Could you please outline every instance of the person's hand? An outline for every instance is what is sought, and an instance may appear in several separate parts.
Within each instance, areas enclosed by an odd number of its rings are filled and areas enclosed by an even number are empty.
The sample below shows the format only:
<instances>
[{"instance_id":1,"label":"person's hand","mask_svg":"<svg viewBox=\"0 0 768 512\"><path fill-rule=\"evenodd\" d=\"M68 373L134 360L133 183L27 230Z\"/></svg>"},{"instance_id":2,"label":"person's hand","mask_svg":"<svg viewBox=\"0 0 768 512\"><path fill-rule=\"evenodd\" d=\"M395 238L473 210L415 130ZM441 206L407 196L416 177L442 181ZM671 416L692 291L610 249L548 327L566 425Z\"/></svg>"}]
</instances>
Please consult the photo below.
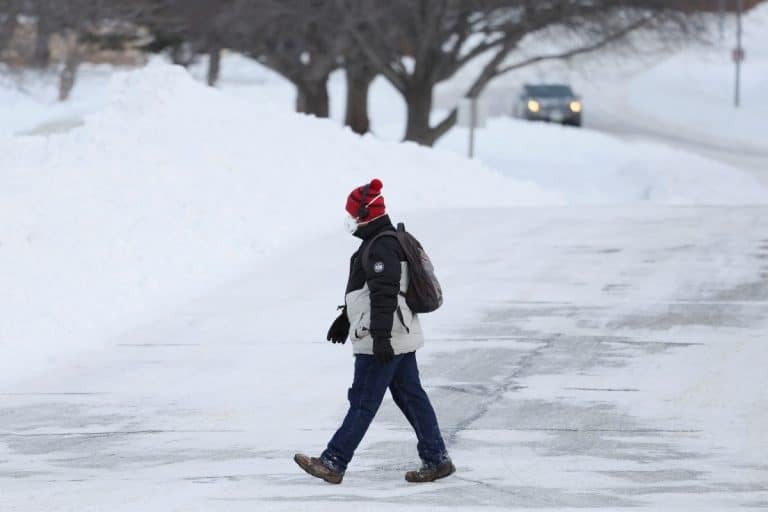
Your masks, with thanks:
<instances>
[{"instance_id":1,"label":"person's hand","mask_svg":"<svg viewBox=\"0 0 768 512\"><path fill-rule=\"evenodd\" d=\"M395 357L394 351L392 347L390 338L373 338L373 354L377 362L384 364L387 364L393 361Z\"/></svg>"},{"instance_id":2,"label":"person's hand","mask_svg":"<svg viewBox=\"0 0 768 512\"><path fill-rule=\"evenodd\" d=\"M327 336L327 340L333 343L340 343L344 344L349 334L350 324L346 314L346 308L344 308L339 316L334 321L330 327Z\"/></svg>"}]
</instances>

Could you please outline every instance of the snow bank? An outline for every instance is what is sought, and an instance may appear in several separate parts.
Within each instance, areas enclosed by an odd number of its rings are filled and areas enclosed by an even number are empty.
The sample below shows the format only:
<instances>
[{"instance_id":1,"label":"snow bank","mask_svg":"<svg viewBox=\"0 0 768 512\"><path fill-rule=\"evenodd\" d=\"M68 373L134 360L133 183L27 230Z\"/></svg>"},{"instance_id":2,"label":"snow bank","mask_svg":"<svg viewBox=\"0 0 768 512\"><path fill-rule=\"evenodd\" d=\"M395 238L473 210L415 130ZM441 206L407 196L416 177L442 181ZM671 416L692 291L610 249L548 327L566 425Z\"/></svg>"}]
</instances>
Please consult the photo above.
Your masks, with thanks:
<instances>
[{"instance_id":1,"label":"snow bank","mask_svg":"<svg viewBox=\"0 0 768 512\"><path fill-rule=\"evenodd\" d=\"M571 205L633 203L678 204L739 204L768 202L768 192L742 170L663 144L638 144L589 130L577 130L536 123L523 123L509 118L504 111L504 117L491 120L488 127L477 131L476 154L484 164L514 179L534 182L551 191L555 191ZM222 88L228 94L245 99L267 96L282 109L290 109L294 100L294 89L285 80L254 61L229 53L223 63ZM378 138L397 140L402 136L405 116L405 106L399 93L380 76L372 84L369 107L373 130ZM342 72L332 75L329 85L332 117L340 124L343 119L345 79ZM449 150L463 156L467 153L468 137L466 130L456 128L437 143L439 148ZM507 83L484 99L500 105L511 100L516 88ZM700 112L709 112L710 105L705 99L698 98ZM199 65L193 73L204 78L204 67ZM587 119L599 106L590 102ZM438 122L444 113L434 112L433 121ZM527 73L522 73L514 79L522 79ZM625 85L618 81L619 90ZM689 58L687 52L680 58ZM606 79L603 83L615 83Z\"/></svg>"},{"instance_id":2,"label":"snow bank","mask_svg":"<svg viewBox=\"0 0 768 512\"><path fill-rule=\"evenodd\" d=\"M155 62L140 71L115 74L109 86L107 108L87 118L84 126L63 134L46 137L0 137L0 268L5 269L0 278L0 347L4 353L0 367L1 378L35 374L62 354L101 344L137 321L143 321L259 264L267 256L272 256L317 233L342 227L347 192L375 175L383 180L388 206L395 215L403 210L558 202L558 197L531 184L518 183L451 154L404 144L384 143L346 133L334 123L274 110L266 99L247 103L195 82L183 69Z\"/></svg>"},{"instance_id":3,"label":"snow bank","mask_svg":"<svg viewBox=\"0 0 768 512\"><path fill-rule=\"evenodd\" d=\"M730 166L661 144L628 142L619 138L590 130L527 122L508 118L491 119L486 128L476 131L477 153L485 164L513 178L533 181L545 188L559 192L571 204L653 203L660 204L768 204L768 192L752 176ZM466 151L468 135L466 129L456 129L440 142L440 146L460 152Z\"/></svg>"}]
</instances>

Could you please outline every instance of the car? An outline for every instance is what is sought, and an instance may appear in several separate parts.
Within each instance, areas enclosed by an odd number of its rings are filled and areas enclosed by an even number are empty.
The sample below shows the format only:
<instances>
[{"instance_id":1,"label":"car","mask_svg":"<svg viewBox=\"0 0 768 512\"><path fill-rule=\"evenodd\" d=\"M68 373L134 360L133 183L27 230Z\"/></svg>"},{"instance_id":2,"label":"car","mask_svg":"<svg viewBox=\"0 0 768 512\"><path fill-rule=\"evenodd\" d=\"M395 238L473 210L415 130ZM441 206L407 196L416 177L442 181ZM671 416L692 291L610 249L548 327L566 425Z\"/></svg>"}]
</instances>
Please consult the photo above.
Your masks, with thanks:
<instances>
[{"instance_id":1,"label":"car","mask_svg":"<svg viewBox=\"0 0 768 512\"><path fill-rule=\"evenodd\" d=\"M570 86L566 84L525 84L514 106L514 113L517 117L529 120L535 120L560 123L566 125L581 126L582 116L582 103L580 98L575 94Z\"/></svg>"}]
</instances>

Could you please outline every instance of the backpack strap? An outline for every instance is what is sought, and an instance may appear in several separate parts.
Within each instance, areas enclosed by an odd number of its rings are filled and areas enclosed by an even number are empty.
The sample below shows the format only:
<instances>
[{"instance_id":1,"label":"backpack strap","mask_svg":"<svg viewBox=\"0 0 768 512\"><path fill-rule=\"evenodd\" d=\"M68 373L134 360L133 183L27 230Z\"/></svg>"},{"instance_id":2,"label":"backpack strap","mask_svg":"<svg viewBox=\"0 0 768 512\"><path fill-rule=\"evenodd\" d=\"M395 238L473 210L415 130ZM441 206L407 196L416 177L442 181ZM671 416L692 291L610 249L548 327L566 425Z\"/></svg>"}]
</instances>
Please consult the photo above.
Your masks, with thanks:
<instances>
[{"instance_id":1,"label":"backpack strap","mask_svg":"<svg viewBox=\"0 0 768 512\"><path fill-rule=\"evenodd\" d=\"M362 255L362 263L364 271L368 266L370 259L370 252L374 242L381 238L388 236L394 237L402 247L398 233L394 231L386 231L381 233L380 233L373 238L366 247ZM398 225L398 231L404 231L404 226L402 223ZM399 291L399 295L404 297L407 295L403 291ZM398 314L402 315L402 313L398 310ZM401 317L401 321L403 321L403 326L405 326L404 322ZM406 330L408 329L406 326Z\"/></svg>"},{"instance_id":2,"label":"backpack strap","mask_svg":"<svg viewBox=\"0 0 768 512\"><path fill-rule=\"evenodd\" d=\"M399 241L397 234L393 231L385 231L375 236L368 244L363 252L362 256L362 260L363 268L367 269L370 258L370 252L373 245L377 240L383 237L388 236L393 237Z\"/></svg>"}]
</instances>

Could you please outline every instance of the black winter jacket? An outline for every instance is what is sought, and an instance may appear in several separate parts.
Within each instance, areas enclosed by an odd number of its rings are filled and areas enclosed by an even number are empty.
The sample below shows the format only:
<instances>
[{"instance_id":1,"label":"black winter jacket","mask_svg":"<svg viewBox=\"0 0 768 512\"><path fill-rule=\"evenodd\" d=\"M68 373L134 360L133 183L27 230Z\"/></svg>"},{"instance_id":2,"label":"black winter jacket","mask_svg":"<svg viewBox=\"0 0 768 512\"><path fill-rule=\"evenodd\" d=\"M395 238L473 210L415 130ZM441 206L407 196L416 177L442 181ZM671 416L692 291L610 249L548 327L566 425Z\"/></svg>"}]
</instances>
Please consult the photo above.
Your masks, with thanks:
<instances>
[{"instance_id":1,"label":"black winter jacket","mask_svg":"<svg viewBox=\"0 0 768 512\"><path fill-rule=\"evenodd\" d=\"M349 276L346 293L362 289L367 282L370 293L371 312L370 319L370 333L373 338L390 338L394 317L397 311L401 277L401 262L406 261L405 254L396 238L390 236L380 237L371 248L369 254L368 268L363 268L362 255L375 236L386 231L396 231L388 215L361 227L355 232L355 236L362 239L361 245L351 258Z\"/></svg>"}]
</instances>

